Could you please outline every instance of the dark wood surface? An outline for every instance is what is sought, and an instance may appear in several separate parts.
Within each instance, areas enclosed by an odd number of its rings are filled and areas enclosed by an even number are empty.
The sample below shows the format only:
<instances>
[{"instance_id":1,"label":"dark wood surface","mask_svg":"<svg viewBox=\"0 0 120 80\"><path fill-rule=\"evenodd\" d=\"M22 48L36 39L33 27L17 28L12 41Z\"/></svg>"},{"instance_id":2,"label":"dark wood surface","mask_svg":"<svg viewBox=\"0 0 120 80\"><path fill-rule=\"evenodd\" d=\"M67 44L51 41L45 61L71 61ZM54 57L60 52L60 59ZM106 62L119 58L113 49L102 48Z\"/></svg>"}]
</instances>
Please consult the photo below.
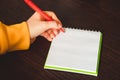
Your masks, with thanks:
<instances>
[{"instance_id":1,"label":"dark wood surface","mask_svg":"<svg viewBox=\"0 0 120 80\"><path fill-rule=\"evenodd\" d=\"M91 76L66 72L55 71L51 70L44 70L43 68L50 45L50 42L49 42L45 39L39 36L35 43L31 45L30 49L26 51L17 51L9 53L5 54L7 55L0 56L0 80L120 80L120 29L120 0L33 0L36 4L44 10L49 10L54 11L59 18L62 22L64 26L64 27L68 27L84 29L93 30L98 30L102 32L103 34L103 40L102 45L100 62L99 73L98 77ZM24 2L23 0L0 0L0 21L4 22L6 24L13 24L21 22L26 20L35 12L29 8Z\"/></svg>"}]
</instances>

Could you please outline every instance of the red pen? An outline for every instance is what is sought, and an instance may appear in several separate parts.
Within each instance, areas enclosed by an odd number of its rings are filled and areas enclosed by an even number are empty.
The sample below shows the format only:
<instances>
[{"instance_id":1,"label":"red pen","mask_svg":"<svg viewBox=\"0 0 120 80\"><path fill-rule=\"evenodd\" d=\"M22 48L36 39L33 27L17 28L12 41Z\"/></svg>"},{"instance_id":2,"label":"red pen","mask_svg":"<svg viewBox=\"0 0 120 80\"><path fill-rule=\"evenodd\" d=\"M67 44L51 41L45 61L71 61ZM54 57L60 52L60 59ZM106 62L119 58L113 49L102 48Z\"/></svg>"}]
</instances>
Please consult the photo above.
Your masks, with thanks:
<instances>
[{"instance_id":1,"label":"red pen","mask_svg":"<svg viewBox=\"0 0 120 80\"><path fill-rule=\"evenodd\" d=\"M26 3L28 5L34 10L44 17L47 21L53 21L53 19L44 12L37 6L30 0L24 0ZM59 29L63 32L65 32L63 28L61 28Z\"/></svg>"}]
</instances>

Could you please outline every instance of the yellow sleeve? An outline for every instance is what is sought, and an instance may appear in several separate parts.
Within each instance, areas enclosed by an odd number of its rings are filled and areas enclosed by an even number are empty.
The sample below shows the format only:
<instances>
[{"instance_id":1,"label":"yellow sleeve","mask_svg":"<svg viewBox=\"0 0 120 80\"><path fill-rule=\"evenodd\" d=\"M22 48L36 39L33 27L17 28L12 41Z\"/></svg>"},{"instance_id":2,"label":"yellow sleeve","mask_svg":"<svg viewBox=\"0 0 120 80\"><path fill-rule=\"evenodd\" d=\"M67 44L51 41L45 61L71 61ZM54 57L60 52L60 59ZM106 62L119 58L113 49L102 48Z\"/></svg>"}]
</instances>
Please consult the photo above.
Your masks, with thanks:
<instances>
[{"instance_id":1,"label":"yellow sleeve","mask_svg":"<svg viewBox=\"0 0 120 80\"><path fill-rule=\"evenodd\" d=\"M18 24L10 25L11 26L6 25L1 22L0 23L0 54L3 54L10 51L21 50L25 50L29 48L30 44L30 36L27 24L28 23L24 22Z\"/></svg>"}]
</instances>

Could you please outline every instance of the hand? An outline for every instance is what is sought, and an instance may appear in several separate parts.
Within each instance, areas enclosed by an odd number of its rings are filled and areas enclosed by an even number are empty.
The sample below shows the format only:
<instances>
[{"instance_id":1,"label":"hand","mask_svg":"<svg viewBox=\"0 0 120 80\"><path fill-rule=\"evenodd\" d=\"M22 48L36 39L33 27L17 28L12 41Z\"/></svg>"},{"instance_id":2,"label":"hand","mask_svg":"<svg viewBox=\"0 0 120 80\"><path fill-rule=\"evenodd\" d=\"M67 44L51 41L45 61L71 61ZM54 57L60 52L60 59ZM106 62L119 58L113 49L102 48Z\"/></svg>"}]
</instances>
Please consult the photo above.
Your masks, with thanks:
<instances>
[{"instance_id":1,"label":"hand","mask_svg":"<svg viewBox=\"0 0 120 80\"><path fill-rule=\"evenodd\" d=\"M51 17L53 17L51 18L55 21L45 21L45 20L41 15L36 12L33 14L34 15L30 17L27 21L28 26L30 33L31 42L33 42L34 41L36 37L41 36L45 37L48 41L52 41L52 40L55 36L59 34L60 31L59 30L62 26L62 24L58 18L56 17L55 13L54 13L50 11L45 11L45 13L49 15Z\"/></svg>"}]
</instances>

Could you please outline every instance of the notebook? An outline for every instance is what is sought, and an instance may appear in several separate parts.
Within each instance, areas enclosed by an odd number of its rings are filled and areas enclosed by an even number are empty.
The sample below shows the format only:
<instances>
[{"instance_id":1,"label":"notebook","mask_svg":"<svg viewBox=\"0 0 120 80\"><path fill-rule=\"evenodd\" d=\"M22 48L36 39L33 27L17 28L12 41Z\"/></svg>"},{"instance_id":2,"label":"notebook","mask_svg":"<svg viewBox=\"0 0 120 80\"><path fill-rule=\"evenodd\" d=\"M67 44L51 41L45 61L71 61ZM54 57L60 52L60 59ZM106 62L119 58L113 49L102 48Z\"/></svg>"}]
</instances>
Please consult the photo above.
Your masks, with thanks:
<instances>
[{"instance_id":1,"label":"notebook","mask_svg":"<svg viewBox=\"0 0 120 80\"><path fill-rule=\"evenodd\" d=\"M83 74L96 76L98 75L98 71L100 58L100 53L102 37L102 33L98 31L93 31L83 30L79 29L65 28L65 33L62 33L62 32L54 38L51 44L47 57L44 67L44 69L49 69L54 70L65 71L70 72Z\"/></svg>"}]
</instances>

